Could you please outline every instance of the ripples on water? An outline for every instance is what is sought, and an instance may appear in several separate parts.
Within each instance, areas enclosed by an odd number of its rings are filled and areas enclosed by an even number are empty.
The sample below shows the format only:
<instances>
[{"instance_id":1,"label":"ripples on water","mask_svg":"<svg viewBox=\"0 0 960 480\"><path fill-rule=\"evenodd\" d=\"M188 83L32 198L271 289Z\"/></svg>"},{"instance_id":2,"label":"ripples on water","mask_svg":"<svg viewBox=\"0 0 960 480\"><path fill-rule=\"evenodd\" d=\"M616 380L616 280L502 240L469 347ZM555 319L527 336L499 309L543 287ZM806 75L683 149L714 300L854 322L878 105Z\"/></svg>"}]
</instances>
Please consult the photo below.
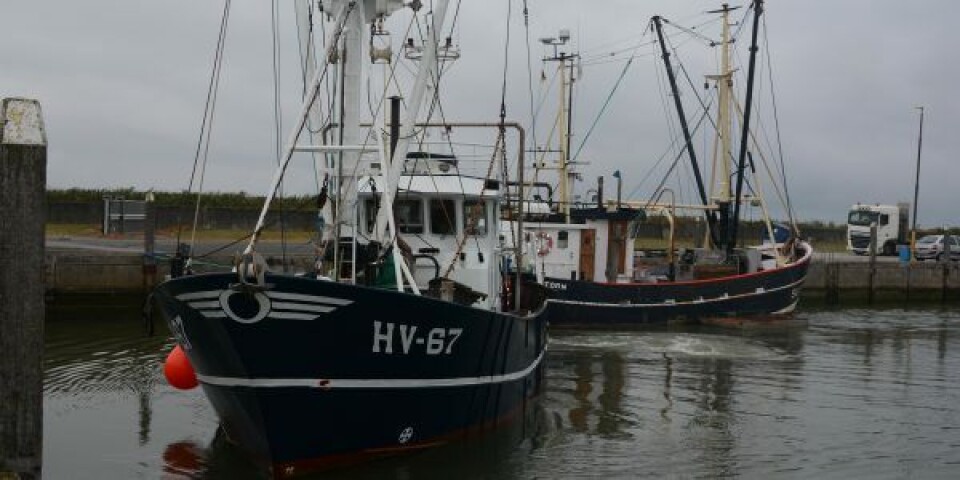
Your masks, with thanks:
<instances>
[{"instance_id":1,"label":"ripples on water","mask_svg":"<svg viewBox=\"0 0 960 480\"><path fill-rule=\"evenodd\" d=\"M707 478L730 477L765 478L954 478L960 469L960 310L820 310L798 313L793 320L738 328L692 327L616 332L555 331L551 335L547 389L537 414L511 429L432 451L324 474L319 478ZM45 476L51 478L256 478L262 475L237 451L216 437L216 419L199 389L188 392L173 391L162 379L160 364L171 344L165 333L146 339L136 310L114 314L78 314L48 320L45 389Z\"/></svg>"}]
</instances>

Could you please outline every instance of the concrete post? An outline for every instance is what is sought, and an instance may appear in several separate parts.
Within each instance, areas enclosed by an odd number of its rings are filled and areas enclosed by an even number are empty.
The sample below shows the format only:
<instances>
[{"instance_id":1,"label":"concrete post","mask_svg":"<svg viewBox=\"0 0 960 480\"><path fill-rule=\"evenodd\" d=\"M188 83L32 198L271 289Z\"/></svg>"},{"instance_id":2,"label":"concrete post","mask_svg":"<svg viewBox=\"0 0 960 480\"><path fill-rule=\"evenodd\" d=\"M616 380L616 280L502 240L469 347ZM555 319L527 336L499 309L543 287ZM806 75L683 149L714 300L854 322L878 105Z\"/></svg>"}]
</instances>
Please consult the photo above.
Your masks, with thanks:
<instances>
[{"instance_id":1,"label":"concrete post","mask_svg":"<svg viewBox=\"0 0 960 480\"><path fill-rule=\"evenodd\" d=\"M9 98L0 102L0 477L10 473L26 479L40 478L42 462L42 403L44 299L44 249L46 162L46 140L40 106L36 100Z\"/></svg>"}]
</instances>

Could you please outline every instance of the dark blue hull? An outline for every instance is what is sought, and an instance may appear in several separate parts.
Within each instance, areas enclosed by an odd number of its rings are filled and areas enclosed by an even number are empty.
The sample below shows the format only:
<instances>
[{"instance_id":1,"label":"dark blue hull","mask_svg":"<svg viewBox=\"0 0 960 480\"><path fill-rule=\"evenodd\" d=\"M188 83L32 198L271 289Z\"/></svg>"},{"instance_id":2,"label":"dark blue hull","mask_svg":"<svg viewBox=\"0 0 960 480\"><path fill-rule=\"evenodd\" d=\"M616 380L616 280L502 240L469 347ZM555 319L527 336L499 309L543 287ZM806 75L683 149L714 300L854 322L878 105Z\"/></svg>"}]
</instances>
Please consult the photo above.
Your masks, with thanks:
<instances>
[{"instance_id":1,"label":"dark blue hull","mask_svg":"<svg viewBox=\"0 0 960 480\"><path fill-rule=\"evenodd\" d=\"M604 327L702 321L727 318L743 318L791 313L799 300L800 290L808 269L812 252L808 248L805 256L796 262L784 267L753 273L686 282L634 283L600 283L545 277L544 284L548 290L547 316L551 325L577 327Z\"/></svg>"},{"instance_id":2,"label":"dark blue hull","mask_svg":"<svg viewBox=\"0 0 960 480\"><path fill-rule=\"evenodd\" d=\"M207 396L218 414L227 437L271 466L276 476L294 475L305 470L438 444L477 429L488 428L525 409L542 388L542 362L546 344L546 321L542 314L520 317L403 293L296 277L266 276L267 289L261 291L230 288L237 282L236 274L214 274L180 278L160 285L155 293L160 309L191 361Z\"/></svg>"}]
</instances>

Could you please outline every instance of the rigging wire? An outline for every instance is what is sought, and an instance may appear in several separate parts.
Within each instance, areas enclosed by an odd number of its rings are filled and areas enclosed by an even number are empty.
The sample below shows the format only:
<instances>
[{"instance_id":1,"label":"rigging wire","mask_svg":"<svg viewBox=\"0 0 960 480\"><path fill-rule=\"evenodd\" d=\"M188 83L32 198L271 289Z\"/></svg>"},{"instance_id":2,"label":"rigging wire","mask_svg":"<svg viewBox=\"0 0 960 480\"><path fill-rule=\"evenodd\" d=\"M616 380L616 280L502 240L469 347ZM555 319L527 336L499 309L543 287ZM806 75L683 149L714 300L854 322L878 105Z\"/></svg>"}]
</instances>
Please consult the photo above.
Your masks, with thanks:
<instances>
[{"instance_id":1,"label":"rigging wire","mask_svg":"<svg viewBox=\"0 0 960 480\"><path fill-rule=\"evenodd\" d=\"M226 37L229 23L229 16L231 4L231 0L225 0L220 29L214 55L214 59L200 131L193 167L188 186L188 193L193 191L194 183L197 179L198 167L200 172L190 245L190 252L186 252L189 258L194 247L199 214L200 199L209 149L210 139L213 123ZM180 220L180 213L178 210L176 250L179 254L181 244L182 224Z\"/></svg>"},{"instance_id":2,"label":"rigging wire","mask_svg":"<svg viewBox=\"0 0 960 480\"><path fill-rule=\"evenodd\" d=\"M672 141L647 172L630 192L626 197L630 198L637 194L642 187L658 168L658 167L667 157L670 152L677 148L680 142L680 138L673 117L669 110L667 97L669 96L664 85L663 74L659 69L655 69L655 76L660 94L666 124L671 134ZM694 135L699 129L700 125L709 115L715 93L711 91L708 101L705 105L701 103L701 107L704 112L693 131ZM683 156L687 149L683 145L677 154L673 162L675 164ZM659 187L653 190L654 194L665 184L666 178L664 178ZM668 171L666 177L676 168L673 164ZM713 122L712 118L708 118Z\"/></svg>"},{"instance_id":3,"label":"rigging wire","mask_svg":"<svg viewBox=\"0 0 960 480\"><path fill-rule=\"evenodd\" d=\"M277 167L281 165L282 146L281 142L282 128L282 112L280 98L280 62L278 20L278 5L276 0L271 0L271 29L272 51L273 95L274 104L273 106L274 120L275 156ZM283 198L283 183L281 182L279 189L280 224L281 246L281 257L284 270L287 270L286 213Z\"/></svg>"},{"instance_id":4,"label":"rigging wire","mask_svg":"<svg viewBox=\"0 0 960 480\"><path fill-rule=\"evenodd\" d=\"M500 105L498 134L493 154L489 164L485 177L489 179L499 154L503 177L506 181L508 172L505 142L505 129L507 82L509 63L509 50L511 38L511 30L510 26L513 8L513 0L507 0L506 32L504 49L502 81L501 86L501 101ZM458 240L457 248L443 275L444 278L448 278L460 254L468 236L465 230L463 237ZM505 199L507 209L510 210L509 194ZM478 251L480 247L478 236L472 235L477 243ZM520 215L522 215L523 199L520 199ZM487 215L485 207L483 207L483 216ZM462 178L458 176L460 180L462 189ZM474 218L470 219L472 226ZM470 212L472 217L474 212ZM523 178L518 180L522 182ZM513 233L511 228L511 237Z\"/></svg>"},{"instance_id":5,"label":"rigging wire","mask_svg":"<svg viewBox=\"0 0 960 480\"><path fill-rule=\"evenodd\" d=\"M308 115L303 115L291 135L291 146L287 149L283 161L284 168L276 173L281 179L286 172L286 168L289 164L290 159L294 153L293 144L307 127L308 121ZM305 102L305 108L314 103L320 91L321 85L329 71L329 64L325 62L323 70L319 72L318 77L317 85L311 85L311 90ZM344 9L342 22L333 34L333 43L338 43L345 29L346 22L353 11L357 3L352 2ZM262 230L263 226L254 232L254 239ZM273 198L273 197L265 199L268 204ZM276 197L276 190L270 193Z\"/></svg>"},{"instance_id":6,"label":"rigging wire","mask_svg":"<svg viewBox=\"0 0 960 480\"><path fill-rule=\"evenodd\" d=\"M440 84L442 76L448 72L448 68L445 68L446 61L440 62L440 58L436 58L439 64L435 69L437 73L434 91L427 117L432 117L435 112L439 112L441 119L441 123L447 124L447 121L440 96ZM440 206L442 214L446 220L452 224L455 224L456 215L454 211L452 217L445 203L441 203ZM445 134L445 139L449 150L453 153L454 149L449 130ZM460 185L462 198L466 201L466 190L461 176L456 176ZM451 31L455 30L460 6L461 2L458 1L454 18L454 22L451 26ZM436 189L440 190L432 171L428 169L427 173ZM426 141L426 137L424 134L419 140L418 148L422 151ZM464 236L460 241L458 247L458 253L462 249L463 243L467 237L467 232L464 232ZM478 249L480 249L479 237L472 235ZM425 41L423 34L418 21L418 32L421 36L421 41ZM414 162L414 169L419 161L417 158ZM413 181L412 176L408 181L408 185ZM490 170L489 168L486 177L490 176ZM493 160L495 157L491 159L491 169ZM475 220L472 217L471 222Z\"/></svg>"},{"instance_id":7,"label":"rigging wire","mask_svg":"<svg viewBox=\"0 0 960 480\"><path fill-rule=\"evenodd\" d=\"M718 42L694 30L697 27L691 28L681 26L683 25L674 24L667 19L661 17L664 24L671 25L694 38L701 40L706 45L712 47L716 46ZM707 21L704 25L708 23Z\"/></svg>"},{"instance_id":8,"label":"rigging wire","mask_svg":"<svg viewBox=\"0 0 960 480\"><path fill-rule=\"evenodd\" d=\"M192 190L198 167L200 167L200 183L202 189L203 175L210 146L209 133L212 128L224 48L231 0L226 0L215 56L213 72L211 78L201 131L201 135L194 164L194 170L191 176L190 189ZM207 257L255 236L266 228L276 223L277 219L264 222L260 229L247 234L232 242L200 255L192 256L193 238L191 242L191 259ZM343 21L333 34L333 43L337 43L342 35L346 21L353 10L353 3L344 12ZM320 82L327 80L328 64L324 62L324 68L320 75L317 88L309 92L307 100L313 102L320 88ZM199 203L200 199L198 191L193 230L195 236L199 214ZM298 127L296 133L296 139L307 127L307 122L303 121ZM178 229L177 241L179 245L181 231ZM314 199L308 197L303 203L304 205ZM272 198L266 198L265 202L269 202ZM280 172L281 177L285 172Z\"/></svg>"},{"instance_id":9,"label":"rigging wire","mask_svg":"<svg viewBox=\"0 0 960 480\"><path fill-rule=\"evenodd\" d=\"M446 60L437 55L434 59L436 63L430 71L435 73L436 77L431 79L434 84L433 92L430 105L427 112L427 121L436 113L439 112L442 124L446 122L440 97L440 83L442 76L448 71L444 68ZM452 212L452 218L445 202L440 202L440 209L444 219L451 224L455 226L456 212ZM435 39L439 38L439 31L443 25L438 26L434 23L434 18L431 12L428 31L432 31ZM426 129L424 128L421 135L418 139L418 150L423 151L427 138ZM436 191L440 190L432 171L428 168L427 173ZM417 25L421 43L426 44L427 39L418 21ZM462 177L458 176L462 197L466 196L463 184ZM452 154L453 150L448 133L446 138L448 142L448 146ZM460 2L458 2L454 19L456 19L459 11ZM413 180L412 175L408 180L408 192ZM420 160L418 157L414 162L414 170ZM451 32L455 28L455 24L451 24Z\"/></svg>"},{"instance_id":10,"label":"rigging wire","mask_svg":"<svg viewBox=\"0 0 960 480\"><path fill-rule=\"evenodd\" d=\"M613 97L626 75L626 74L633 62L633 56L631 56L625 64L613 87L606 98L594 120L581 141L576 152L573 156L571 162L576 162L583 148L589 139L610 103ZM648 30L641 34L641 38L646 36ZM647 28L649 29L649 24Z\"/></svg>"},{"instance_id":11,"label":"rigging wire","mask_svg":"<svg viewBox=\"0 0 960 480\"><path fill-rule=\"evenodd\" d=\"M306 97L306 92L308 79L307 77L308 73L307 68L308 62L312 62L315 66L314 37L313 4L308 2L307 12L308 20L307 19L308 30L306 33L307 38L305 43L301 36L304 33L297 29L297 41L301 72L301 85L302 83L301 97ZM310 152L313 166L313 171L316 190L318 193L321 188L320 171L317 161L317 156L315 152ZM313 122L308 121L307 128L308 133L312 135L316 134L320 130L315 130L309 125ZM304 42L306 45L306 50L304 50Z\"/></svg>"},{"instance_id":12,"label":"rigging wire","mask_svg":"<svg viewBox=\"0 0 960 480\"><path fill-rule=\"evenodd\" d=\"M440 56L436 56L433 71L437 77L431 79L434 83L433 93L427 115L427 121L438 111L443 123L447 123L440 96L440 84L442 76L448 72L446 59L441 60ZM440 212L450 225L456 225L456 212L449 212L445 202L440 202ZM443 28L434 24L434 18L431 12L429 16L431 22L429 27L434 33L435 40L439 37L439 30ZM418 143L418 149L422 152L426 141L426 128L424 128L419 136ZM455 28L461 4L459 0L455 9L454 19L451 25L451 35ZM440 190L432 171L428 168L427 173L435 190ZM426 44L426 38L418 20L417 29L422 43ZM457 176L463 198L467 198L462 178ZM452 154L453 149L448 130L446 134L447 145ZM409 177L407 191L410 191L409 187L413 181L413 177ZM415 169L420 160L418 157L414 162L413 168ZM479 239L476 240L479 249Z\"/></svg>"},{"instance_id":13,"label":"rigging wire","mask_svg":"<svg viewBox=\"0 0 960 480\"><path fill-rule=\"evenodd\" d=\"M789 193L788 184L786 178L786 169L784 159L776 97L773 80L772 63L770 57L770 51L769 42L767 34L766 17L762 17L763 24L764 42L766 46L767 65L771 96L776 138L782 178L783 187L786 200L786 208L789 220L794 228L796 234L799 235L799 231Z\"/></svg>"},{"instance_id":14,"label":"rigging wire","mask_svg":"<svg viewBox=\"0 0 960 480\"><path fill-rule=\"evenodd\" d=\"M389 80L385 82L384 89L379 102L371 120L371 124L376 124L384 107L387 92L391 81L395 81L397 67L401 65L400 59L403 54L403 50L398 50L391 62L388 76ZM410 34L414 24L417 20L417 15L412 15L402 38L407 38ZM341 200L336 205L336 218L342 218L342 214L348 205L344 205L348 202ZM356 177L359 171L361 162L356 162L351 173L351 177ZM370 141L370 134L364 136L362 147L366 147ZM349 207L356 208L356 200ZM332 46L339 42L335 41ZM399 196L394 200L399 200ZM342 124L339 128L343 128ZM395 233L390 233L395 236Z\"/></svg>"},{"instance_id":15,"label":"rigging wire","mask_svg":"<svg viewBox=\"0 0 960 480\"><path fill-rule=\"evenodd\" d=\"M685 65L680 56L678 48L671 43L669 47L672 51L677 64L699 104L701 108L705 108L705 104L701 96L697 87L693 82ZM716 123L711 116L710 119L711 123L714 128L717 127ZM666 39L669 44L669 36Z\"/></svg>"},{"instance_id":16,"label":"rigging wire","mask_svg":"<svg viewBox=\"0 0 960 480\"><path fill-rule=\"evenodd\" d=\"M652 204L657 194L666 183L670 177L672 172L675 170L680 160L686 152L686 146L683 146L675 157L670 167L657 188L653 189L650 197L649 197L647 205ZM690 133L694 135L698 132L704 121L709 115L709 108L701 114L699 119ZM676 145L676 140L672 145Z\"/></svg>"}]
</instances>

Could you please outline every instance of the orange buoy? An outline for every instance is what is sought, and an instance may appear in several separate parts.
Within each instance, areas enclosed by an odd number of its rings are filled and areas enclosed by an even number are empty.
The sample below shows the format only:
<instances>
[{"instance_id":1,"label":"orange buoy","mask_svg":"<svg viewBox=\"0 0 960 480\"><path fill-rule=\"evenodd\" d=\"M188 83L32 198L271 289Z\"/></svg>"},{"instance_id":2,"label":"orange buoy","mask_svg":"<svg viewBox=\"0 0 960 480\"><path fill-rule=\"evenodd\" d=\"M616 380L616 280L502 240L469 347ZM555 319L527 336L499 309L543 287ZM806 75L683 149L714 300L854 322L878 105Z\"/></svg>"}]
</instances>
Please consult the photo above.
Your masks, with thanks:
<instances>
[{"instance_id":1,"label":"orange buoy","mask_svg":"<svg viewBox=\"0 0 960 480\"><path fill-rule=\"evenodd\" d=\"M197 376L188 358L180 346L176 345L166 359L163 370L165 378L173 387L184 390L192 389L198 385Z\"/></svg>"}]
</instances>

